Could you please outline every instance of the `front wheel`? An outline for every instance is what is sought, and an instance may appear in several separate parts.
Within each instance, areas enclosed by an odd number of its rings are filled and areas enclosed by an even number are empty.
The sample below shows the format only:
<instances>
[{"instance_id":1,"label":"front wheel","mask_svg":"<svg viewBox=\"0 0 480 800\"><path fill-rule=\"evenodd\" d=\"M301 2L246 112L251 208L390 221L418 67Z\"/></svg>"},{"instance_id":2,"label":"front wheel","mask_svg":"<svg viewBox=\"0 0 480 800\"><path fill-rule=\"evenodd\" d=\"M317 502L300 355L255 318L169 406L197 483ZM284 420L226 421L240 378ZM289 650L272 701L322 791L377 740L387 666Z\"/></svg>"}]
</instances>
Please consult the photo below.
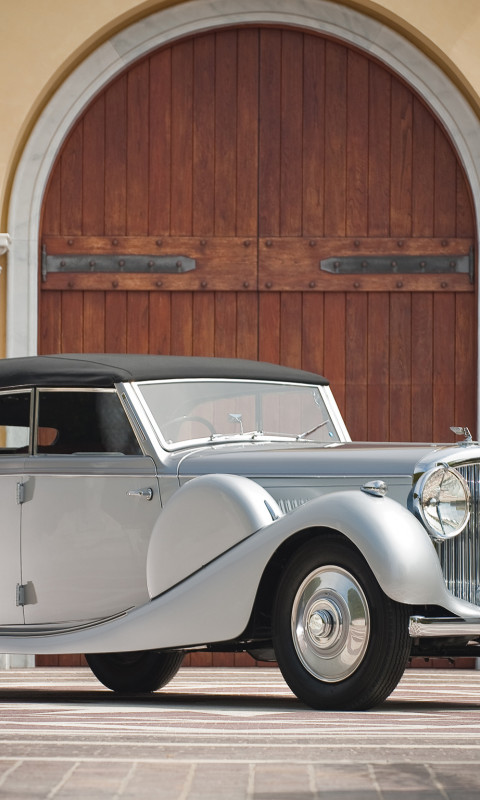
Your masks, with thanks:
<instances>
[{"instance_id":1,"label":"front wheel","mask_svg":"<svg viewBox=\"0 0 480 800\"><path fill-rule=\"evenodd\" d=\"M164 686L174 677L181 665L184 656L184 652L173 652L139 651L137 652L87 654L85 657L90 668L100 682L113 691L121 693L147 693L152 692Z\"/></svg>"},{"instance_id":2,"label":"front wheel","mask_svg":"<svg viewBox=\"0 0 480 800\"><path fill-rule=\"evenodd\" d=\"M410 639L408 633L408 608L389 599L382 591L368 565L359 552L340 536L326 535L309 542L297 551L282 577L275 602L273 624L273 641L278 664L287 683L298 697L313 708L361 710L379 704L392 692L403 674L410 651Z\"/></svg>"}]
</instances>

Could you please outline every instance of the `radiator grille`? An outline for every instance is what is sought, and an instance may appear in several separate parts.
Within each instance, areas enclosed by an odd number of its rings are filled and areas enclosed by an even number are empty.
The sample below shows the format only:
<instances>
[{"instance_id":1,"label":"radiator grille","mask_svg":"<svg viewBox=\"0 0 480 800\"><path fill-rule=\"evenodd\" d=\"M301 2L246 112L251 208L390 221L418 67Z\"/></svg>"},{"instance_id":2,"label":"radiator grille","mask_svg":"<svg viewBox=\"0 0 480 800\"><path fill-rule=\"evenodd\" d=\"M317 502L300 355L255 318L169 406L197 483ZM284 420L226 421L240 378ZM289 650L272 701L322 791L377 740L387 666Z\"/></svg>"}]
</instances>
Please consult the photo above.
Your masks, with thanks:
<instances>
[{"instance_id":1,"label":"radiator grille","mask_svg":"<svg viewBox=\"0 0 480 800\"><path fill-rule=\"evenodd\" d=\"M468 483L472 498L471 515L468 525L461 534L451 539L436 545L447 588L457 597L480 606L480 545L479 541L480 531L480 464L471 464L461 466L456 468Z\"/></svg>"}]
</instances>

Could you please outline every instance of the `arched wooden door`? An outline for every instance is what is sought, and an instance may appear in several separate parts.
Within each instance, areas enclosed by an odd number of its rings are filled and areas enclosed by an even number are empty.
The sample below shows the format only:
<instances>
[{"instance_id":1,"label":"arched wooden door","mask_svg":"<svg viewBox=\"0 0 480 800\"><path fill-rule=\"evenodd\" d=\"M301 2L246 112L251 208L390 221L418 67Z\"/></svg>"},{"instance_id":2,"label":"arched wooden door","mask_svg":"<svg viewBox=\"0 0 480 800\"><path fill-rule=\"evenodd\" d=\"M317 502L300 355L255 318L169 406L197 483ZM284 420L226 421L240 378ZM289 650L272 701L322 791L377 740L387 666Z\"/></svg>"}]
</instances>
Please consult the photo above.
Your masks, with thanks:
<instances>
[{"instance_id":1,"label":"arched wooden door","mask_svg":"<svg viewBox=\"0 0 480 800\"><path fill-rule=\"evenodd\" d=\"M56 161L45 196L41 236L43 256L40 284L39 352L116 351L232 356L267 360L319 371L330 379L353 438L387 440L447 440L452 423L475 427L475 354L476 322L474 285L467 273L430 274L419 262L440 264L466 261L474 240L471 204L463 170L439 122L404 83L366 55L340 42L295 30L251 27L213 32L177 42L139 61L99 94L73 128ZM161 256L194 258L195 270L154 273L151 266ZM360 259L360 273L343 273L344 257ZM244 658L232 655L215 656L215 663L246 663ZM388 257L387 272L370 271L372 255L378 271L378 257ZM73 657L40 658L40 663L77 663ZM416 256L415 271L403 273L404 256ZM327 258L343 264L329 273L319 267ZM128 272L131 255L142 272Z\"/></svg>"},{"instance_id":2,"label":"arched wooden door","mask_svg":"<svg viewBox=\"0 0 480 800\"><path fill-rule=\"evenodd\" d=\"M78 120L59 154L45 196L42 228L43 278L40 283L40 352L121 351L250 357L296 365L324 373L330 379L353 437L383 440L448 440L451 423L475 427L475 294L470 275L454 271L468 260L474 236L470 197L462 168L440 124L408 86L368 56L340 42L296 30L253 27L218 31L179 41L139 61L105 89ZM147 264L160 256L187 256L195 260L195 269L179 273L156 273ZM132 256L149 255L140 272L104 271L103 257ZM51 258L89 256L74 273ZM360 271L351 273L342 258L356 256ZM319 267L328 258L342 265L328 273ZM404 272L407 257L417 257L412 271ZM387 271L378 272L380 256L388 257ZM447 273L438 274L429 270L447 262Z\"/></svg>"}]
</instances>

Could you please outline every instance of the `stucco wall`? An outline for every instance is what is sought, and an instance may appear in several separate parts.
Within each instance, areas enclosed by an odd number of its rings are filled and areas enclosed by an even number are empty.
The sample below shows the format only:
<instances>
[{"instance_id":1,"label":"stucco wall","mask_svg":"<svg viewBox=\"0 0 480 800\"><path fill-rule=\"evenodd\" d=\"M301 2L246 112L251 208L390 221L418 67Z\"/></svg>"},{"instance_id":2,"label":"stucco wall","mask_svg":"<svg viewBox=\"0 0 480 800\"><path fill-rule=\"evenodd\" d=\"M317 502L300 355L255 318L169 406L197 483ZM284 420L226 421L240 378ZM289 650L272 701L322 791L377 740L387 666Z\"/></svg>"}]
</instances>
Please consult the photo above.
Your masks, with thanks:
<instances>
[{"instance_id":1,"label":"stucco wall","mask_svg":"<svg viewBox=\"0 0 480 800\"><path fill-rule=\"evenodd\" d=\"M11 185L20 154L40 110L67 73L109 35L135 19L173 2L118 0L32 0L2 0L1 4L3 37L0 52L0 83L2 102L2 122L0 126L0 230L8 233L7 207ZM380 2L357 0L349 5L379 18L407 36L441 65L461 88L477 111L480 107L480 52L478 46L480 35L480 5L477 0L387 0ZM6 258L0 259L3 268L0 283L0 357L4 352ZM221 0L214 0L214 4L221 5Z\"/></svg>"}]
</instances>

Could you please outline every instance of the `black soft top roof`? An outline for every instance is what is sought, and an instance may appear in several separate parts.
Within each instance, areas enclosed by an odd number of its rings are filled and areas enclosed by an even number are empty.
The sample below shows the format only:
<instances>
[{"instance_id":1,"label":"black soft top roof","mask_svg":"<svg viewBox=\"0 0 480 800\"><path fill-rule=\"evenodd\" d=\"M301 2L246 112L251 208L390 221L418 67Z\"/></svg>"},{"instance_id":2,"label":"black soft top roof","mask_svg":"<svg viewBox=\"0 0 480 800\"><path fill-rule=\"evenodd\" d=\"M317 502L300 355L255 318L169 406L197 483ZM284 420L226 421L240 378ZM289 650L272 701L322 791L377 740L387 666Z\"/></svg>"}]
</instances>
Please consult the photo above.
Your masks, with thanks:
<instances>
[{"instance_id":1,"label":"black soft top roof","mask_svg":"<svg viewBox=\"0 0 480 800\"><path fill-rule=\"evenodd\" d=\"M327 379L313 373L263 362L233 359L151 355L115 354L63 354L6 359L0 360L0 388L41 386L50 387L110 387L119 382L195 378L220 378L296 382L318 385L328 385Z\"/></svg>"}]
</instances>

